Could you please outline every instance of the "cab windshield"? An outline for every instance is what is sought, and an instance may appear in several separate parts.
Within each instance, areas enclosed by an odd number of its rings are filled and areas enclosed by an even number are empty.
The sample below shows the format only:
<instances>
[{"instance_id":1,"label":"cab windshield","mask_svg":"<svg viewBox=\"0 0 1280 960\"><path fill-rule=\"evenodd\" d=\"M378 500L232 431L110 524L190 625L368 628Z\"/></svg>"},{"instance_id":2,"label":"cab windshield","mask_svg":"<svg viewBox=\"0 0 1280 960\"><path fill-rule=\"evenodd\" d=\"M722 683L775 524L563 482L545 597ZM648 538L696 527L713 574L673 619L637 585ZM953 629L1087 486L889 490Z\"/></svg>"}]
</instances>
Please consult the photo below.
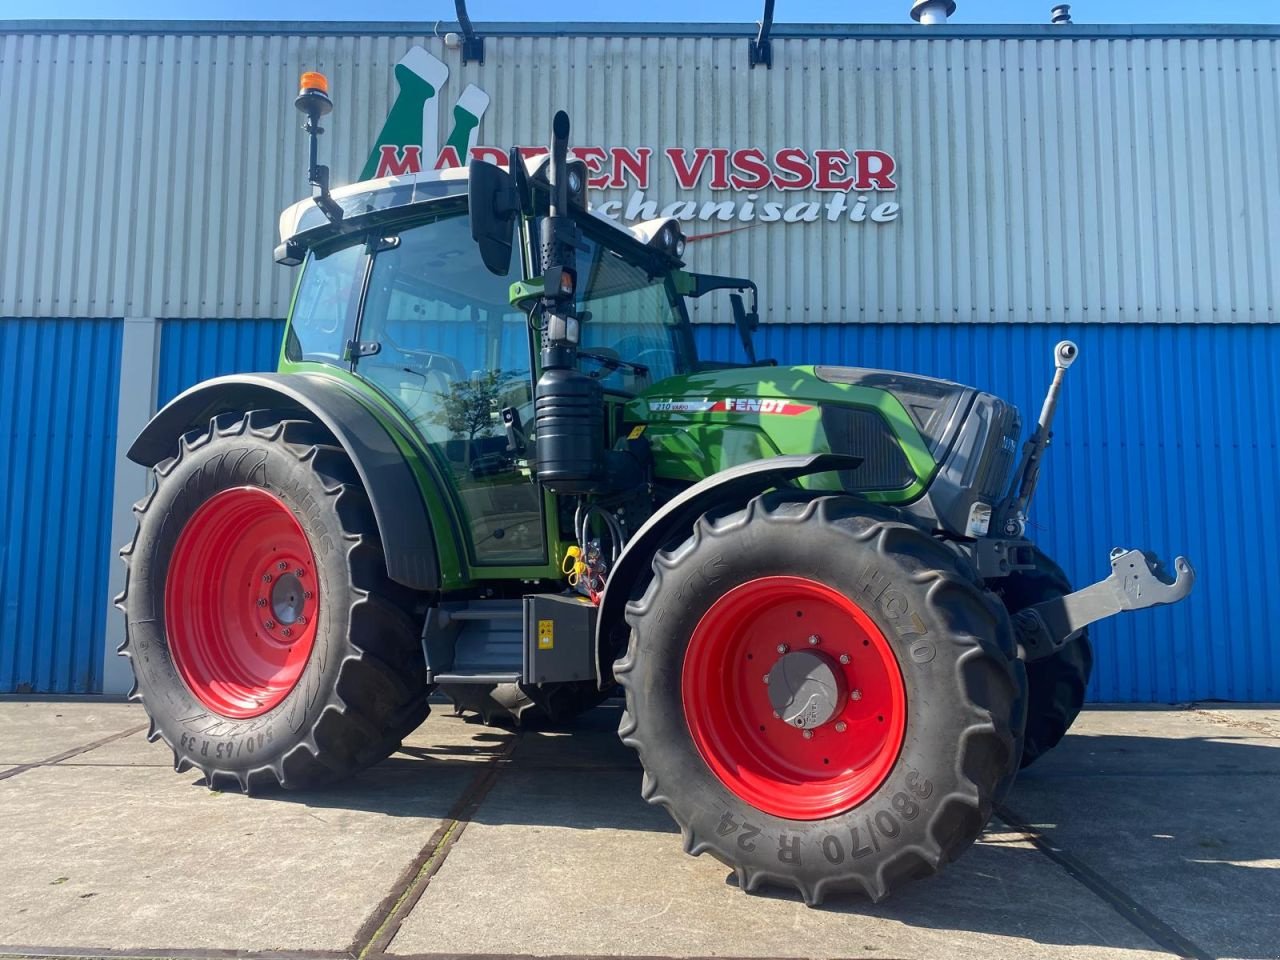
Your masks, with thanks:
<instances>
[{"instance_id":1,"label":"cab windshield","mask_svg":"<svg viewBox=\"0 0 1280 960\"><path fill-rule=\"evenodd\" d=\"M696 369L696 355L683 304L669 274L651 275L645 267L629 261L603 245L595 235L584 231L577 255L578 288L575 306L582 320L580 350L583 371L599 378L607 390L633 395L664 378Z\"/></svg>"}]
</instances>

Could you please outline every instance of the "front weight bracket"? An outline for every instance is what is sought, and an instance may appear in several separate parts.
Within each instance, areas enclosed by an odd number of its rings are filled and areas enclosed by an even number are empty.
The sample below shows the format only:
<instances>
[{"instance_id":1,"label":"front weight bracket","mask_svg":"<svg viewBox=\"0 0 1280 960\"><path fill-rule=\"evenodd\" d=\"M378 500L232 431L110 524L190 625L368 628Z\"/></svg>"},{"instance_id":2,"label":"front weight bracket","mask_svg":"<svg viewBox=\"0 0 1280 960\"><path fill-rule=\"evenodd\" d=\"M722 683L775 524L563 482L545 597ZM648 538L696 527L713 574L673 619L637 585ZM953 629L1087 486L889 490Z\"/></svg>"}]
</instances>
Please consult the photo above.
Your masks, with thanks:
<instances>
[{"instance_id":1,"label":"front weight bracket","mask_svg":"<svg viewBox=\"0 0 1280 960\"><path fill-rule=\"evenodd\" d=\"M1174 561L1175 576L1171 579L1156 555L1139 550L1115 548L1111 553L1112 572L1107 578L1067 595L1038 603L1017 613L1013 618L1018 637L1020 656L1025 662L1042 659L1053 655L1088 625L1119 613L1175 603L1183 599L1190 593L1195 580L1195 571L1185 557L1179 556Z\"/></svg>"}]
</instances>

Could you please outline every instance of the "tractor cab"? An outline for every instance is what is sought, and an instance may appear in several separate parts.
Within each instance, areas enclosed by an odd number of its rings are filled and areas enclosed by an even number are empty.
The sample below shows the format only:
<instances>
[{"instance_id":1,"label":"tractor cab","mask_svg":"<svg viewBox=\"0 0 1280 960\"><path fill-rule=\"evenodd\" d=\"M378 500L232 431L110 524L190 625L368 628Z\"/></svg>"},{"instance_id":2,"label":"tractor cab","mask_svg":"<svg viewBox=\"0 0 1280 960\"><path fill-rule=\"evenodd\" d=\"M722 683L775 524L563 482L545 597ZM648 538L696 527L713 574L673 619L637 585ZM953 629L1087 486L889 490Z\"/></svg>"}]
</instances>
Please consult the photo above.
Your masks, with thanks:
<instances>
[{"instance_id":1,"label":"tractor cab","mask_svg":"<svg viewBox=\"0 0 1280 960\"><path fill-rule=\"evenodd\" d=\"M306 199L283 211L277 261L301 266L282 356L282 372L336 374L390 406L424 451L470 535L461 546L472 566L544 568L559 532L546 530L550 504L535 479L536 385L546 371L542 350L546 271L538 261L537 234L551 214L546 166L519 160L530 217L512 217L502 225L507 254L495 261L476 240L477 218L468 211L477 191L467 170L443 170L360 183L331 192L324 206ZM629 401L665 379L695 372L699 367L685 298L712 288L722 278L701 278L680 270L684 240L673 221L663 220L623 228L587 210L581 168L570 165L570 214L576 235L571 266L558 275L556 295L578 326L574 375L588 387L598 461L618 439L622 410ZM491 167L478 175L487 184L510 175ZM608 465L601 465L597 486L607 483Z\"/></svg>"}]
</instances>

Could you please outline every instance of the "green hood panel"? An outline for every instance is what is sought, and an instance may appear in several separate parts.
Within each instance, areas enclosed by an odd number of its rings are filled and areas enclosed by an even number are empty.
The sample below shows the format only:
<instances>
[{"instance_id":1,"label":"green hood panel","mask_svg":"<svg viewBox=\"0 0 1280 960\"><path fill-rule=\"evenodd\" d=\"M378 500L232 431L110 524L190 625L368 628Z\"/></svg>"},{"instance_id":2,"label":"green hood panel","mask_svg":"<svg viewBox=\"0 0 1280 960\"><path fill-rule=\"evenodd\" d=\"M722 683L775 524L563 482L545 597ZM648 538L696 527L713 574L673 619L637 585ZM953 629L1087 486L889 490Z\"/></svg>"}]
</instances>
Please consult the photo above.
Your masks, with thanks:
<instances>
[{"instance_id":1,"label":"green hood panel","mask_svg":"<svg viewBox=\"0 0 1280 960\"><path fill-rule=\"evenodd\" d=\"M928 444L902 402L888 390L820 378L812 366L736 368L706 371L663 379L630 402L626 407L627 422L645 426L659 478L692 483L736 464L777 455L834 452L868 457L869 463L847 475L820 475L807 482L813 488L855 489L870 499L898 503L916 499L926 488L938 468Z\"/></svg>"}]
</instances>

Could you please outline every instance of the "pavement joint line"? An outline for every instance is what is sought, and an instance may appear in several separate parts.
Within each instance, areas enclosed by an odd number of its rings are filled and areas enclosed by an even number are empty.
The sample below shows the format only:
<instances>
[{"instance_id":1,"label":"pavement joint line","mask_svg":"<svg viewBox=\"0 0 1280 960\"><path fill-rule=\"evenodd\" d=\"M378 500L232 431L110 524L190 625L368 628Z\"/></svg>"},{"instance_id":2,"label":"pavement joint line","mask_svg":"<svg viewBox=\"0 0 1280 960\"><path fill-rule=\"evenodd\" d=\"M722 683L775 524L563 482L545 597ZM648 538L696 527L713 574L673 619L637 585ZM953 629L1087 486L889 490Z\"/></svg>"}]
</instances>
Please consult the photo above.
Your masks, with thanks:
<instances>
[{"instance_id":1,"label":"pavement joint line","mask_svg":"<svg viewBox=\"0 0 1280 960\"><path fill-rule=\"evenodd\" d=\"M0 960L351 960L351 954L342 951L308 950L265 950L261 951L215 948L146 949L90 948L68 948L0 945Z\"/></svg>"},{"instance_id":2,"label":"pavement joint line","mask_svg":"<svg viewBox=\"0 0 1280 960\"><path fill-rule=\"evenodd\" d=\"M359 960L382 955L398 933L404 921L417 905L431 880L443 864L449 853L465 830L467 824L489 793L519 740L521 735L517 732L507 742L502 751L486 761L413 861L400 876L392 888L358 930L348 952Z\"/></svg>"},{"instance_id":3,"label":"pavement joint line","mask_svg":"<svg viewBox=\"0 0 1280 960\"><path fill-rule=\"evenodd\" d=\"M100 739L68 750L45 759L15 766L0 772L0 781L10 778L39 767L54 765L112 742L132 735L147 729L149 724L142 723Z\"/></svg>"},{"instance_id":4,"label":"pavement joint line","mask_svg":"<svg viewBox=\"0 0 1280 960\"><path fill-rule=\"evenodd\" d=\"M416 953L412 954L385 954L386 960L804 960L795 956L759 957L752 958L717 955L692 955L679 957L668 955L566 954L488 954L448 953ZM907 960L901 957L886 956L876 960Z\"/></svg>"},{"instance_id":5,"label":"pavement joint line","mask_svg":"<svg viewBox=\"0 0 1280 960\"><path fill-rule=\"evenodd\" d=\"M664 955L574 954L479 954L457 953L416 953L412 954L387 954L388 960L805 960L794 955L771 957L739 957L719 955L684 955L680 956ZM906 960L906 958L887 956L876 960Z\"/></svg>"},{"instance_id":6,"label":"pavement joint line","mask_svg":"<svg viewBox=\"0 0 1280 960\"><path fill-rule=\"evenodd\" d=\"M1019 832L1044 855L1064 869L1066 873L1105 902L1118 914L1160 947L1173 953L1184 960L1214 960L1214 955L1183 935L1079 859L1055 844L1026 819L1003 803L995 806L995 814L1008 826Z\"/></svg>"},{"instance_id":7,"label":"pavement joint line","mask_svg":"<svg viewBox=\"0 0 1280 960\"><path fill-rule=\"evenodd\" d=\"M0 946L0 960L114 960L353 960L352 955L342 951L262 951L219 949L193 949L147 950L33 948ZM387 960L798 960L794 957L759 957L642 955L550 954L419 953L411 954L383 954L376 955ZM904 958L885 957L878 960L904 960Z\"/></svg>"}]
</instances>

